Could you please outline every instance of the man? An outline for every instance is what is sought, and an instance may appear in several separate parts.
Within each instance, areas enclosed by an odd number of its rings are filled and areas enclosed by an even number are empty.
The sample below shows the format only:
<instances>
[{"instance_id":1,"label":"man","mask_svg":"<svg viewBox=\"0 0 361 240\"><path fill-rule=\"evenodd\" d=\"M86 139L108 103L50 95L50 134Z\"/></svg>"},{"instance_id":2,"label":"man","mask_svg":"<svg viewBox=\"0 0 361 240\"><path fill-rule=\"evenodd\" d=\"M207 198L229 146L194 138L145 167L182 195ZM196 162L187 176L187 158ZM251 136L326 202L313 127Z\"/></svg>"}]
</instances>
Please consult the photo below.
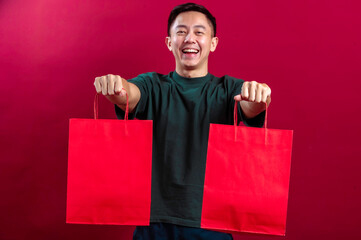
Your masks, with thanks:
<instances>
[{"instance_id":1,"label":"man","mask_svg":"<svg viewBox=\"0 0 361 240\"><path fill-rule=\"evenodd\" d=\"M94 83L97 92L102 94L116 106L116 113L119 118L123 117L126 104L126 92L129 97L129 107L130 117L153 120L153 153L151 223L149 227L137 227L134 233L134 239L232 239L232 235L200 229L200 223L208 137L210 123L232 124L234 104L238 104L238 116L246 125L263 126L265 103L269 104L271 91L267 85L255 82L247 82L227 76L218 78L208 73L208 59L209 53L215 51L218 43L216 35L216 20L205 7L196 4L188 3L174 7L169 17L168 24L168 35L165 40L168 48L174 55L176 66L175 71L165 75L154 73L146 73L128 81L117 75L108 75L96 78Z\"/></svg>"}]
</instances>

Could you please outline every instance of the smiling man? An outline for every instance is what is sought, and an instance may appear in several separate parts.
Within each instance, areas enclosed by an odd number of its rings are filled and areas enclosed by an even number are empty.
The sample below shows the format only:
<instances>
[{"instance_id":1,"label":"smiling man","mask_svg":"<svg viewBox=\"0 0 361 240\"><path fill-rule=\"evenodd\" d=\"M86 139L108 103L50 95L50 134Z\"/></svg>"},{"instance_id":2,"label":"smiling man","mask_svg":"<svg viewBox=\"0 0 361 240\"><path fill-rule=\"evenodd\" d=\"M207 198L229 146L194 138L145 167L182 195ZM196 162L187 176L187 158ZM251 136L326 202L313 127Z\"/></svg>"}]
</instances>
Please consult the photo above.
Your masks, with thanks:
<instances>
[{"instance_id":1,"label":"smiling man","mask_svg":"<svg viewBox=\"0 0 361 240\"><path fill-rule=\"evenodd\" d=\"M215 35L214 29L210 20L202 13L195 11L181 12L174 20L172 14L168 26L168 37L166 37L166 43L169 50L173 52L176 62L176 72L183 76L190 78L207 76L208 70L208 59L209 53L215 51L218 43L218 39ZM215 20L213 17L212 20L215 24Z\"/></svg>"},{"instance_id":2,"label":"smiling man","mask_svg":"<svg viewBox=\"0 0 361 240\"><path fill-rule=\"evenodd\" d=\"M216 35L216 20L207 9L200 5L189 3L174 7L168 19L168 35L165 40L168 48L173 54L175 59L175 70L166 75L153 72L142 74L133 79L127 81L119 76L110 74L96 78L94 84L97 92L102 94L115 104L117 116L123 119L126 102L125 90L128 94L130 115L139 119L153 119L153 148L151 210L151 223L149 227L137 227L134 233L134 239L232 239L232 235L223 233L200 229L203 189L205 173L209 127L210 123L233 124L233 114L234 104L238 105L238 118L247 125L261 127L264 121L265 103L269 104L271 91L267 85L255 82L248 82L228 76L216 77L208 72L208 55L217 49L218 39Z\"/></svg>"}]
</instances>

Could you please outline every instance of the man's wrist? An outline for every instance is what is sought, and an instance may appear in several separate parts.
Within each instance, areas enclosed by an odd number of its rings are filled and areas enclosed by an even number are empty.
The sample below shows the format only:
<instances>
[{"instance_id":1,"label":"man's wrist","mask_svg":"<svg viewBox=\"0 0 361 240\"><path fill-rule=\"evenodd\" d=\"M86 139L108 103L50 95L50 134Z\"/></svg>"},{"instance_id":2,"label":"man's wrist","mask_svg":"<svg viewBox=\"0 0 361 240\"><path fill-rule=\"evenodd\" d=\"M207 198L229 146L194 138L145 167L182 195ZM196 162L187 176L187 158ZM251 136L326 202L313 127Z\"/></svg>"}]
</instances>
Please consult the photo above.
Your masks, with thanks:
<instances>
[{"instance_id":1,"label":"man's wrist","mask_svg":"<svg viewBox=\"0 0 361 240\"><path fill-rule=\"evenodd\" d=\"M266 104L261 102L261 103L252 102L246 101L240 101L240 106L242 111L244 115L247 119L254 118L265 110L266 110Z\"/></svg>"}]
</instances>

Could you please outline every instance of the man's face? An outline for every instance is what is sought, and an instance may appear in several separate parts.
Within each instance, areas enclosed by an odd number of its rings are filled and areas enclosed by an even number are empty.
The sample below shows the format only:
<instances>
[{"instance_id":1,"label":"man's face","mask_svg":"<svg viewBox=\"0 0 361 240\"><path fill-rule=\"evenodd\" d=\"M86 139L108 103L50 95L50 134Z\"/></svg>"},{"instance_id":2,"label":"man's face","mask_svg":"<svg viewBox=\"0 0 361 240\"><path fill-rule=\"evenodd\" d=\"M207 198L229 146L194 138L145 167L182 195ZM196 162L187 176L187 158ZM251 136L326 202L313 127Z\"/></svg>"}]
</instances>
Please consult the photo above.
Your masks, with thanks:
<instances>
[{"instance_id":1,"label":"man's face","mask_svg":"<svg viewBox=\"0 0 361 240\"><path fill-rule=\"evenodd\" d=\"M181 13L177 16L170 28L170 36L165 39L169 50L173 52L176 62L176 69L181 71L186 70L193 70L208 71L208 59L209 53L215 50L219 39L213 36L212 27L206 16L200 12L192 11Z\"/></svg>"}]
</instances>

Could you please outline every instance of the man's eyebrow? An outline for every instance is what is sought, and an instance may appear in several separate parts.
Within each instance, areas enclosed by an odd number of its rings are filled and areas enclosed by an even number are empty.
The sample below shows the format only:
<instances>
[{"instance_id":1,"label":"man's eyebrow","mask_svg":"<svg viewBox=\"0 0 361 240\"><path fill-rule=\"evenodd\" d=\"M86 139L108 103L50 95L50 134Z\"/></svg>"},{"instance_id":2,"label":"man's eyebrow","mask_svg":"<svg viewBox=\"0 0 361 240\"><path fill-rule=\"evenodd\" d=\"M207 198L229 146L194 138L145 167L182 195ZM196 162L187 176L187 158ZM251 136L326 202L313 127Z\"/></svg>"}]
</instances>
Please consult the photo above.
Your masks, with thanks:
<instances>
[{"instance_id":1,"label":"man's eyebrow","mask_svg":"<svg viewBox=\"0 0 361 240\"><path fill-rule=\"evenodd\" d=\"M187 28L187 26L185 25L177 25L176 28Z\"/></svg>"},{"instance_id":2,"label":"man's eyebrow","mask_svg":"<svg viewBox=\"0 0 361 240\"><path fill-rule=\"evenodd\" d=\"M205 29L207 28L203 25L195 25L194 28L200 28Z\"/></svg>"},{"instance_id":3,"label":"man's eyebrow","mask_svg":"<svg viewBox=\"0 0 361 240\"><path fill-rule=\"evenodd\" d=\"M203 25L196 25L192 27L195 28L200 28L205 29L207 28ZM187 26L185 25L177 25L176 28L187 28Z\"/></svg>"}]
</instances>

